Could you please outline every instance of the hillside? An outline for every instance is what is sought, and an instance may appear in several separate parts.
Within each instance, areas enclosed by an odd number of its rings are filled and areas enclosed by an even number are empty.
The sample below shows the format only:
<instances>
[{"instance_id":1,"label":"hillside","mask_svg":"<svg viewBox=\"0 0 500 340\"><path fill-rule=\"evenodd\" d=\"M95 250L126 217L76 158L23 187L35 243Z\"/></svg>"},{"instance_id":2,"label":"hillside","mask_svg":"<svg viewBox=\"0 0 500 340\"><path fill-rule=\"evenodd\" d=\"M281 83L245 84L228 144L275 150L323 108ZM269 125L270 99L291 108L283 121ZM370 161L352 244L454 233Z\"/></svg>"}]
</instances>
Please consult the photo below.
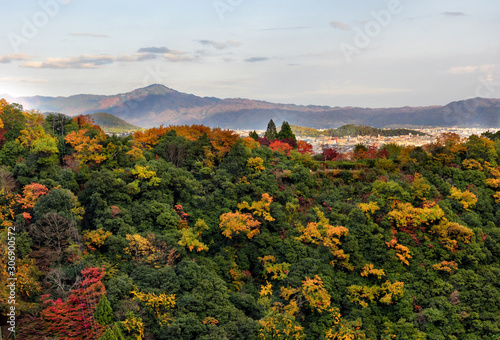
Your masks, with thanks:
<instances>
[{"instance_id":1,"label":"hillside","mask_svg":"<svg viewBox=\"0 0 500 340\"><path fill-rule=\"evenodd\" d=\"M426 149L393 145L386 149L331 155L332 162L311 156L303 143L295 151L279 142L266 145L224 129L201 126L177 126L140 131L131 137L108 136L84 118L77 122L64 115L43 116L21 111L20 107L0 102L0 237L1 283L16 282L14 289L0 289L0 309L5 317L13 307L17 339L157 339L161 340L198 339L292 340L337 339L450 339L497 340L500 329L500 146L498 133L461 139L458 135L446 134ZM0 326L5 329L11 319L1 317Z\"/></svg>"},{"instance_id":2,"label":"hillside","mask_svg":"<svg viewBox=\"0 0 500 340\"><path fill-rule=\"evenodd\" d=\"M326 136L335 137L358 136L375 136L379 135L384 136L398 136L411 134L416 135L425 135L424 133L414 130L397 128L389 129L380 129L367 126L358 126L351 124L340 127L336 129L329 129L320 131L316 129L293 125L291 125L292 130L295 134L306 137L313 137Z\"/></svg>"},{"instance_id":3,"label":"hillside","mask_svg":"<svg viewBox=\"0 0 500 340\"><path fill-rule=\"evenodd\" d=\"M267 122L272 118L278 125L285 120L294 125L307 126L318 129L335 128L348 124L372 126L380 129L388 125L439 126L478 126L494 128L500 127L500 100L477 98L454 102L444 106L388 108L366 108L350 107L304 106L285 104L277 104L261 101L236 98L232 99L221 99L210 97L201 97L176 91L161 85L152 85L132 92L108 96L96 95L78 95L67 97L34 97L8 98L8 100L22 104L25 108L59 112L73 115L106 112L141 127L177 124L203 124L214 127L238 129L265 129Z\"/></svg>"},{"instance_id":4,"label":"hillside","mask_svg":"<svg viewBox=\"0 0 500 340\"><path fill-rule=\"evenodd\" d=\"M100 126L105 132L115 133L119 133L140 130L141 128L137 126L131 124L123 120L108 113L102 112L97 112L99 113L90 114L96 124Z\"/></svg>"}]
</instances>

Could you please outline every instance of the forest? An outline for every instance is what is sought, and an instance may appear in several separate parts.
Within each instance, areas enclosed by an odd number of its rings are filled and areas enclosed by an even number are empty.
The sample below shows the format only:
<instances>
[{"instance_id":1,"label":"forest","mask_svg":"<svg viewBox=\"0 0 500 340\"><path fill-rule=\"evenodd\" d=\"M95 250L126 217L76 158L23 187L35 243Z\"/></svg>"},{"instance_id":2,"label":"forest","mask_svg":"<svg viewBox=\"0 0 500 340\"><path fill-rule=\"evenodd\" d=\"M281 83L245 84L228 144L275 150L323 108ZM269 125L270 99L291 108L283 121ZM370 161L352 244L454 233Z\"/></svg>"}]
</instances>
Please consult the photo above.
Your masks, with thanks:
<instances>
[{"instance_id":1,"label":"forest","mask_svg":"<svg viewBox=\"0 0 500 340\"><path fill-rule=\"evenodd\" d=\"M232 131L200 125L156 127L125 137L107 136L89 116L43 115L0 99L0 184L1 262L0 321L4 337L10 309L15 306L15 334L17 339L103 340L196 339L340 339L426 339L433 340L466 339L500 340L500 133L494 132L462 138L454 133L442 134L434 143L421 147L404 147L389 143L380 149L359 145L351 154L340 154L331 148L312 156L312 146L296 139L287 122L279 130L270 123L265 136L240 137ZM6 283L13 275L16 279L14 305Z\"/></svg>"}]
</instances>

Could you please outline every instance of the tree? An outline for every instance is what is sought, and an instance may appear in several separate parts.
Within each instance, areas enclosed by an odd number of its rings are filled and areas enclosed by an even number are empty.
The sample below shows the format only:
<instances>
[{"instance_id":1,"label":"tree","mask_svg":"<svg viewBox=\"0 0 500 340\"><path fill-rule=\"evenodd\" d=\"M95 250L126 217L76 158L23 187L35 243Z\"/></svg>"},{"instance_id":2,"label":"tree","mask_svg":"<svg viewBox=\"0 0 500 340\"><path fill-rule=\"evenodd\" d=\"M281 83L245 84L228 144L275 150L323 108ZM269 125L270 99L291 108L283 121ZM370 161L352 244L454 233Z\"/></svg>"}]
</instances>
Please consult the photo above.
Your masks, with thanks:
<instances>
[{"instance_id":1,"label":"tree","mask_svg":"<svg viewBox=\"0 0 500 340\"><path fill-rule=\"evenodd\" d=\"M94 313L94 317L98 323L99 322L102 326L110 325L112 321L113 315L113 311L111 307L110 303L107 298L106 295L102 295L102 296L97 305Z\"/></svg>"},{"instance_id":2,"label":"tree","mask_svg":"<svg viewBox=\"0 0 500 340\"><path fill-rule=\"evenodd\" d=\"M284 121L282 124L280 131L277 135L277 138L280 139L291 139L294 141L295 145L297 144L297 140L295 135L292 130L288 122Z\"/></svg>"},{"instance_id":3,"label":"tree","mask_svg":"<svg viewBox=\"0 0 500 340\"><path fill-rule=\"evenodd\" d=\"M258 134L255 130L249 133L249 137L253 138L256 142L259 138L259 135Z\"/></svg>"},{"instance_id":4,"label":"tree","mask_svg":"<svg viewBox=\"0 0 500 340\"><path fill-rule=\"evenodd\" d=\"M95 322L94 313L96 309L97 303L106 292L104 285L101 281L104 276L104 269L94 267L90 267L81 271L82 279L79 283L77 288L72 290L67 300L63 301L62 299L52 300L46 295L42 297L45 308L40 312L40 316L43 321L45 335L68 340L78 340L90 338L96 340L100 337L103 332L104 328L101 324Z\"/></svg>"},{"instance_id":5,"label":"tree","mask_svg":"<svg viewBox=\"0 0 500 340\"><path fill-rule=\"evenodd\" d=\"M265 133L264 137L271 141L272 141L278 138L278 134L277 131L276 126L272 119L271 119L268 124L267 129Z\"/></svg>"},{"instance_id":6,"label":"tree","mask_svg":"<svg viewBox=\"0 0 500 340\"><path fill-rule=\"evenodd\" d=\"M276 151L280 153L284 153L288 155L289 153L293 148L292 146L291 146L287 143L285 143L279 140L276 140L270 144L269 148L274 151Z\"/></svg>"},{"instance_id":7,"label":"tree","mask_svg":"<svg viewBox=\"0 0 500 340\"><path fill-rule=\"evenodd\" d=\"M313 152L313 146L310 144L304 141L300 140L297 144L297 151L302 154L310 154L310 156Z\"/></svg>"}]
</instances>

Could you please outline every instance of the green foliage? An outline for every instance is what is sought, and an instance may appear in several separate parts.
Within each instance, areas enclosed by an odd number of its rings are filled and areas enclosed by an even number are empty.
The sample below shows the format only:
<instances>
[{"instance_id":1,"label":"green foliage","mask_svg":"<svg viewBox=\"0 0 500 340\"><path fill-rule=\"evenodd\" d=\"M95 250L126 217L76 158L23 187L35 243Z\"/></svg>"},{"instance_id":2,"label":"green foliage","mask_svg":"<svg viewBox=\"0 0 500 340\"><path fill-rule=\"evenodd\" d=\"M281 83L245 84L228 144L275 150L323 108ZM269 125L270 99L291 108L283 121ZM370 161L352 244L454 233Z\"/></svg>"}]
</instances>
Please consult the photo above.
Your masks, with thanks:
<instances>
[{"instance_id":1,"label":"green foliage","mask_svg":"<svg viewBox=\"0 0 500 340\"><path fill-rule=\"evenodd\" d=\"M76 273L82 265L107 268L92 314L101 339L266 339L270 337L288 339L493 339L500 333L500 200L498 156L495 134L463 140L453 134L442 137L439 144L412 149L386 144L388 159L337 161L326 164L298 152L280 153L237 139L231 133L202 127L163 127L126 137L99 137L92 144L102 162L78 162L78 152L63 141L66 135L93 138L99 134L98 126L81 133L90 123L51 113L44 120L40 140L30 139L21 106L3 104L2 122L9 128L0 150L0 222L3 228L15 225L18 265L19 328L24 330L24 338L50 338L59 333L44 333L38 311L44 310L42 295L52 294L54 306L67 299L71 287L82 280ZM270 121L269 138L291 138L291 133L316 133L284 124L279 135ZM364 127L347 126L327 133L333 135L379 133ZM0 242L5 245L7 232L1 231ZM0 252L5 267L9 254ZM22 133L24 146L15 140ZM34 194L36 188L43 189L43 195Z\"/></svg>"},{"instance_id":2,"label":"green foliage","mask_svg":"<svg viewBox=\"0 0 500 340\"><path fill-rule=\"evenodd\" d=\"M110 325L112 321L113 313L110 303L107 298L104 294L99 301L96 307L96 309L94 313L94 317L96 321L100 323L102 325Z\"/></svg>"},{"instance_id":3,"label":"green foliage","mask_svg":"<svg viewBox=\"0 0 500 340\"><path fill-rule=\"evenodd\" d=\"M264 137L272 141L278 138L278 135L276 126L272 119L271 119L268 124Z\"/></svg>"}]
</instances>

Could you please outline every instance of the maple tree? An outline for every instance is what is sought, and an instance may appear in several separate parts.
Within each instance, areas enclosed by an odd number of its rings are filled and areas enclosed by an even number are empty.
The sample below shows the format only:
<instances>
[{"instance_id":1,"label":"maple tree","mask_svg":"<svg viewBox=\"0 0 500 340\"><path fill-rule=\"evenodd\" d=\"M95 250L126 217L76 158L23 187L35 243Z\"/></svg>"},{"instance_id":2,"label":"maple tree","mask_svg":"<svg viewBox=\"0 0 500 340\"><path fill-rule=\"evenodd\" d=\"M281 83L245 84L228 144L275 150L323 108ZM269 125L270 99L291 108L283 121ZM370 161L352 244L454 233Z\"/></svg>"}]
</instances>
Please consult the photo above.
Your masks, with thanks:
<instances>
[{"instance_id":1,"label":"maple tree","mask_svg":"<svg viewBox=\"0 0 500 340\"><path fill-rule=\"evenodd\" d=\"M286 154L288 155L289 153L293 148L290 144L283 142L279 140L276 140L272 142L271 143L269 146L270 149L277 152Z\"/></svg>"},{"instance_id":2,"label":"maple tree","mask_svg":"<svg viewBox=\"0 0 500 340\"><path fill-rule=\"evenodd\" d=\"M76 154L75 158L83 164L92 163L99 164L106 160L106 156L103 153L103 145L100 143L107 138L105 134L101 132L91 138L86 133L90 130L84 129L82 130L74 131L70 133L64 138L67 143L75 150Z\"/></svg>"},{"instance_id":3,"label":"maple tree","mask_svg":"<svg viewBox=\"0 0 500 340\"><path fill-rule=\"evenodd\" d=\"M460 191L460 190L454 187L453 186L450 190L450 195L449 197L457 201L462 205L465 210L470 210L470 208L474 207L477 202L477 197L473 193L468 190L464 191Z\"/></svg>"},{"instance_id":4,"label":"maple tree","mask_svg":"<svg viewBox=\"0 0 500 340\"><path fill-rule=\"evenodd\" d=\"M312 154L313 152L313 146L305 141L300 140L297 144L297 151L302 154Z\"/></svg>"},{"instance_id":5,"label":"maple tree","mask_svg":"<svg viewBox=\"0 0 500 340\"><path fill-rule=\"evenodd\" d=\"M52 300L46 295L42 297L45 308L41 311L40 316L43 321L44 331L48 336L55 336L62 340L79 340L84 338L98 340L105 328L94 319L94 313L99 301L106 291L104 286L101 281L104 276L104 271L102 268L90 267L81 271L82 279L79 283L79 287L71 291L69 296L64 302L62 299Z\"/></svg>"},{"instance_id":6,"label":"maple tree","mask_svg":"<svg viewBox=\"0 0 500 340\"><path fill-rule=\"evenodd\" d=\"M334 255L335 259L331 261L332 267L337 263L348 269L352 269L353 267L349 262L349 255L344 253L343 249L339 249L339 245L341 245L340 238L348 235L348 229L342 226L337 226L335 227L329 224L329 221L318 208L314 208L319 222L311 222L304 226L299 225L298 230L302 235L296 238L300 241L325 246Z\"/></svg>"}]
</instances>

